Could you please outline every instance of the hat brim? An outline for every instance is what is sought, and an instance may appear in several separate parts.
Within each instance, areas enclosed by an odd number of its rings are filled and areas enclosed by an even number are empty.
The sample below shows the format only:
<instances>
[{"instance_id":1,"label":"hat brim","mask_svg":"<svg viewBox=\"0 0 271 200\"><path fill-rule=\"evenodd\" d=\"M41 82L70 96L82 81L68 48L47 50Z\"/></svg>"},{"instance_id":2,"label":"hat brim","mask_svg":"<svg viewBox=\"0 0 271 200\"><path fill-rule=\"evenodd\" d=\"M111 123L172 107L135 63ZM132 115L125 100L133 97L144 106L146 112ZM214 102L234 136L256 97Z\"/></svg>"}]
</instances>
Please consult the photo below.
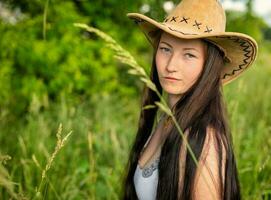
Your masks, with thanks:
<instances>
[{"instance_id":1,"label":"hat brim","mask_svg":"<svg viewBox=\"0 0 271 200\"><path fill-rule=\"evenodd\" d=\"M189 30L178 30L166 25L165 23L158 22L142 14L138 13L128 13L127 16L135 22L143 32L153 47L156 45L156 33L159 29L179 38L188 39L204 39L212 43L218 47L224 54L227 59L222 70L221 77L223 85L227 84L235 79L251 65L256 58L258 50L257 42L253 38L248 35L242 33L234 32L221 32L217 33L200 34L190 33Z\"/></svg>"}]
</instances>

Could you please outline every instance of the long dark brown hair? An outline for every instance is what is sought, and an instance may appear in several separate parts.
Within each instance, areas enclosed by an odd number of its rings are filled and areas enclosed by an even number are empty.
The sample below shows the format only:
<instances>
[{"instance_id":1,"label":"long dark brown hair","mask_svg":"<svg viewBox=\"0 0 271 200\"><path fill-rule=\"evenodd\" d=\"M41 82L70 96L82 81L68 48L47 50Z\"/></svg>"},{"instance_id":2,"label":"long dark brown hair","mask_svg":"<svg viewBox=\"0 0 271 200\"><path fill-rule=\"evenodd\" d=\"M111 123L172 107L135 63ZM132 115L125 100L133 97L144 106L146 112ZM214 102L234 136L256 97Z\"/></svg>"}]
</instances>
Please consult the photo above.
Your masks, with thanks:
<instances>
[{"instance_id":1,"label":"long dark brown hair","mask_svg":"<svg viewBox=\"0 0 271 200\"><path fill-rule=\"evenodd\" d=\"M205 41L208 47L206 60L202 71L198 79L188 91L187 90L173 107L174 115L184 133L189 128L189 133L187 139L198 161L201 154L206 136L206 128L210 126L215 132L214 137L218 147L219 161L219 166L220 193L221 199L228 200L237 200L241 199L239 183L236 164L232 144L232 140L227 118L227 114L224 102L222 96L222 83L220 77L223 62L223 53L214 45L209 42ZM197 167L189 153L186 154L184 175L181 192L179 184L179 154L182 147L182 138L176 127L172 126L166 139L162 147L158 169L159 169L159 175L156 200L174 200L178 199L185 200L192 200L193 188ZM129 155L129 159L124 172L122 198L123 200L138 199L134 188L133 178L141 151L152 131L158 107L151 109L141 109L138 126L137 134ZM161 101L155 92L145 86L143 91L142 102L142 108L147 105L154 105L154 101ZM160 93L162 94L163 90L160 84L156 68L155 57L158 46L158 42L155 48L154 47L152 66L150 73L150 77ZM222 150L223 146L226 151L225 173L224 175L225 179L223 184L222 173Z\"/></svg>"}]
</instances>

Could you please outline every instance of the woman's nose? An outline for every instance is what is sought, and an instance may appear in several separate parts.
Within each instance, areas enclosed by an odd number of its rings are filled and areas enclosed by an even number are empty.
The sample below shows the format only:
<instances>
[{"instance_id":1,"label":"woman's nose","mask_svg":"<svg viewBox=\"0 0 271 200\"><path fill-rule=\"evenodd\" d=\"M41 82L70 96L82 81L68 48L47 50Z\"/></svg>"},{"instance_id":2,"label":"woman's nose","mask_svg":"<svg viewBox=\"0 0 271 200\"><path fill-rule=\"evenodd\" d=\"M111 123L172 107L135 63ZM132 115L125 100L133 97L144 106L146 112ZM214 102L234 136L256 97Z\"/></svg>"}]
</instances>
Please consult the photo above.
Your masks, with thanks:
<instances>
[{"instance_id":1,"label":"woman's nose","mask_svg":"<svg viewBox=\"0 0 271 200\"><path fill-rule=\"evenodd\" d=\"M167 64L166 69L168 72L176 72L177 71L177 67L179 63L178 64L178 60L176 56L172 55Z\"/></svg>"}]
</instances>

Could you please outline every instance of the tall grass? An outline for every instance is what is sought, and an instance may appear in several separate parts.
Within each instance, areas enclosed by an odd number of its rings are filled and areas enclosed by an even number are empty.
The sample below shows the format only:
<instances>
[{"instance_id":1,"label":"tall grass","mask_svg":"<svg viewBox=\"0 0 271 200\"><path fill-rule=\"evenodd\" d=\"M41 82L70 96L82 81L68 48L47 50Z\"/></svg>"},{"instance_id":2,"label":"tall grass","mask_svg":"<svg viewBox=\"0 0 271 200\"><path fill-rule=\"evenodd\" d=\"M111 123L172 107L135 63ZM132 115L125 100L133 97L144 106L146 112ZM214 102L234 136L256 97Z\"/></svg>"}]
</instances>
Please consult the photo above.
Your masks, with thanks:
<instances>
[{"instance_id":1,"label":"tall grass","mask_svg":"<svg viewBox=\"0 0 271 200\"><path fill-rule=\"evenodd\" d=\"M270 79L271 71L269 63L270 52L265 49L265 46L269 46L271 43L259 44L259 54L258 58L254 66L253 66L245 72L243 76L225 88L225 96L227 101L233 135L233 139L236 153L241 182L241 187L244 199L264 199L271 198L271 162L270 158L271 154L271 140L270 136L271 132L271 105L270 101L271 95Z\"/></svg>"}]
</instances>

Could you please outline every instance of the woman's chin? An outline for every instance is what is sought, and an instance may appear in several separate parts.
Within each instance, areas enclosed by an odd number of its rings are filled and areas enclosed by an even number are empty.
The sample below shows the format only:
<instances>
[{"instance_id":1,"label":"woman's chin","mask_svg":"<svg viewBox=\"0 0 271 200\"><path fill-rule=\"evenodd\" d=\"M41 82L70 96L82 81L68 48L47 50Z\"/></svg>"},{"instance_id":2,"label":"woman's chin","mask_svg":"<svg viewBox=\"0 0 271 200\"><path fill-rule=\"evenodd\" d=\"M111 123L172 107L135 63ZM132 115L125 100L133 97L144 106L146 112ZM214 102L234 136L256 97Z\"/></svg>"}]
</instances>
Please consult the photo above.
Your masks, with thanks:
<instances>
[{"instance_id":1,"label":"woman's chin","mask_svg":"<svg viewBox=\"0 0 271 200\"><path fill-rule=\"evenodd\" d=\"M182 90L174 88L170 88L166 87L162 89L168 94L177 95L179 95L183 93L183 91Z\"/></svg>"}]
</instances>

